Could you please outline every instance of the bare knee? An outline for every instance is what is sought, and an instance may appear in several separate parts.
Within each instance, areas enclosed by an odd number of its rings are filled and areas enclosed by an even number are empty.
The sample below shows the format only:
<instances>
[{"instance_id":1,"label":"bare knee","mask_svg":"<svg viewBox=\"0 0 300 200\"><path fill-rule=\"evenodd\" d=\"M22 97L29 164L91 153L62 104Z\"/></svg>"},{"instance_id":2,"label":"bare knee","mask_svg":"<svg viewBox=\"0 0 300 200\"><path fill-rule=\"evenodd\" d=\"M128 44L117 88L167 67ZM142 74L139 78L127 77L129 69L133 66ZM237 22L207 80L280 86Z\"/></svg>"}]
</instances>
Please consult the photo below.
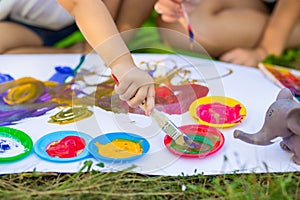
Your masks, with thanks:
<instances>
[{"instance_id":1,"label":"bare knee","mask_svg":"<svg viewBox=\"0 0 300 200\"><path fill-rule=\"evenodd\" d=\"M43 43L39 36L27 28L21 25L9 22L0 22L0 52L1 54L5 53L5 52L15 48L27 46L41 46Z\"/></svg>"}]
</instances>

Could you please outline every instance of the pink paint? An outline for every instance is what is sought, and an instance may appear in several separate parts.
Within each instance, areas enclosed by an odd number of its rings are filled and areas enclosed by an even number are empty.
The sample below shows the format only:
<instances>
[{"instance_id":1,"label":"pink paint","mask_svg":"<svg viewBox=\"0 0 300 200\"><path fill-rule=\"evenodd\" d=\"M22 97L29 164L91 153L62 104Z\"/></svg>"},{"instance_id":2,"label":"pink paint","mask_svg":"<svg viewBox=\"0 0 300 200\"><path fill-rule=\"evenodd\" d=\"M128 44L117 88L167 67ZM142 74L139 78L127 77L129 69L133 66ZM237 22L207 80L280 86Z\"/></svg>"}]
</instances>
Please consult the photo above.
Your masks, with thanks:
<instances>
[{"instance_id":1,"label":"pink paint","mask_svg":"<svg viewBox=\"0 0 300 200\"><path fill-rule=\"evenodd\" d=\"M232 107L216 102L216 103L207 104L203 104L197 107L196 113L201 120L207 122L214 124L231 124L241 122L241 121L243 117L240 113L241 108L242 108L240 104L238 104Z\"/></svg>"}]
</instances>

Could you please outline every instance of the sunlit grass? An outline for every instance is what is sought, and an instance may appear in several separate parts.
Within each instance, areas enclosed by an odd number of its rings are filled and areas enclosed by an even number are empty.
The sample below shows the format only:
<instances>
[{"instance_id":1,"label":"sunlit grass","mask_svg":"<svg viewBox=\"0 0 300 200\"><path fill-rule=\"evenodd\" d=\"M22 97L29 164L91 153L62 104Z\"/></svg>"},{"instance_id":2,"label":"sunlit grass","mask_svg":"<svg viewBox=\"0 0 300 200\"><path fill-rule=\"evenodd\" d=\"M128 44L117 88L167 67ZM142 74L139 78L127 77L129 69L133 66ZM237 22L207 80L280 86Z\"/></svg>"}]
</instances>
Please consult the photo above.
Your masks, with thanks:
<instances>
[{"instance_id":1,"label":"sunlit grass","mask_svg":"<svg viewBox=\"0 0 300 200\"><path fill-rule=\"evenodd\" d=\"M102 172L90 170L91 162L87 161L78 173L72 174L46 173L38 173L38 172L18 174L6 175L1 176L0 183L0 198L3 199L247 199L251 200L256 199L300 199L299 185L300 181L300 173L295 173L253 174L236 174L212 176L194 175L196 176L177 176L173 177L163 176L149 176L129 172L130 168L126 170L118 172Z\"/></svg>"}]
</instances>

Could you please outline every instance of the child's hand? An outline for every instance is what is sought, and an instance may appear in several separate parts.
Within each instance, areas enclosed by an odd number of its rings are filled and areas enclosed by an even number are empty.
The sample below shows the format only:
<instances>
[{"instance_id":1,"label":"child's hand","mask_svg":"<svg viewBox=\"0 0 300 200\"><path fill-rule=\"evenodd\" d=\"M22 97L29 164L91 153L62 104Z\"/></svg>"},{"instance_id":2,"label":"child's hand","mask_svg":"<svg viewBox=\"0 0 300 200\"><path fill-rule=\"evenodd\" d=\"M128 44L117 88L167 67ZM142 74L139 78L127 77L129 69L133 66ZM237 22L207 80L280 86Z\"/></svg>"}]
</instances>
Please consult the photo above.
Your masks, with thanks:
<instances>
[{"instance_id":1,"label":"child's hand","mask_svg":"<svg viewBox=\"0 0 300 200\"><path fill-rule=\"evenodd\" d=\"M117 74L113 72L114 74L117 78L119 82L115 89L116 93L119 94L120 99L123 100L127 101L128 105L132 107L137 107L143 103L146 103L146 108L145 113L146 115L150 115L155 105L155 98L154 81L150 75L146 72L136 67L132 67L125 73L121 75L117 75Z\"/></svg>"},{"instance_id":2,"label":"child's hand","mask_svg":"<svg viewBox=\"0 0 300 200\"><path fill-rule=\"evenodd\" d=\"M161 17L163 21L168 22L174 22L178 20L179 18L183 17L183 13L181 3L183 3L186 5L186 9L187 13L190 13L199 2L199 0L157 0L157 1L154 7L157 13L161 14Z\"/></svg>"},{"instance_id":3,"label":"child's hand","mask_svg":"<svg viewBox=\"0 0 300 200\"><path fill-rule=\"evenodd\" d=\"M154 7L154 8L156 11L158 13L162 15L162 20L166 22L173 22L177 21L180 17L183 17L183 13L182 11L181 4L182 0L158 0Z\"/></svg>"},{"instance_id":4,"label":"child's hand","mask_svg":"<svg viewBox=\"0 0 300 200\"><path fill-rule=\"evenodd\" d=\"M257 47L259 48L253 49L248 49L240 48L236 48L223 54L219 59L222 61L229 62L235 64L248 66L253 67L257 67L258 63L262 61L266 58L268 54L266 50L263 48Z\"/></svg>"}]
</instances>

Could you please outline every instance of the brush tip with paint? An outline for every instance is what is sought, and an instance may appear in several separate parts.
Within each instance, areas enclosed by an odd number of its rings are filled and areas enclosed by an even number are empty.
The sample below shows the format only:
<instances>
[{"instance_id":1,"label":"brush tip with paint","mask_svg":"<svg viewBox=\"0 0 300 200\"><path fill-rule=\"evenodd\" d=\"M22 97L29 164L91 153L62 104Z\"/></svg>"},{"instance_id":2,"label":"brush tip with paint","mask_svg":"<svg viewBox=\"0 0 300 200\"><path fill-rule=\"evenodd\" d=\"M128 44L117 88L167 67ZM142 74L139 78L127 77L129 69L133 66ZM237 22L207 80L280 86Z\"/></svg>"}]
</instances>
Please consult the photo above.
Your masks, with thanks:
<instances>
[{"instance_id":1,"label":"brush tip with paint","mask_svg":"<svg viewBox=\"0 0 300 200\"><path fill-rule=\"evenodd\" d=\"M189 37L191 44L194 40L194 34L192 30L190 23L187 28L189 36Z\"/></svg>"}]
</instances>

